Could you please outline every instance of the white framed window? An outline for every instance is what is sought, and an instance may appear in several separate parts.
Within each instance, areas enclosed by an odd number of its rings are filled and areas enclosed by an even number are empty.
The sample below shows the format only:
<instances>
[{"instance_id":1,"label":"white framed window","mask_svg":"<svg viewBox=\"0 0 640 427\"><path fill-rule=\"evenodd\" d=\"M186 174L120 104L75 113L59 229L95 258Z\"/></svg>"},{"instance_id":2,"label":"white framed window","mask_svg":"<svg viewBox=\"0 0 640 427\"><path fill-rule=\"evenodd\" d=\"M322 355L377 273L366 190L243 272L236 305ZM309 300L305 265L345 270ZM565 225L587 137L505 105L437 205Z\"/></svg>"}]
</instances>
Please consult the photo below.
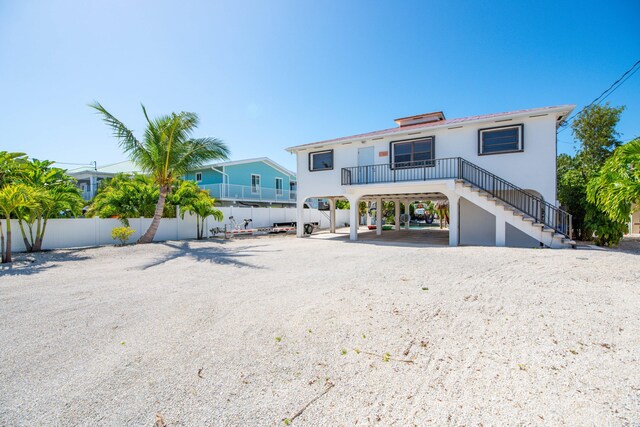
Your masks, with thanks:
<instances>
[{"instance_id":1,"label":"white framed window","mask_svg":"<svg viewBox=\"0 0 640 427\"><path fill-rule=\"evenodd\" d=\"M256 194L260 193L260 175L256 174L252 174L251 177L251 192L252 194Z\"/></svg>"},{"instance_id":2,"label":"white framed window","mask_svg":"<svg viewBox=\"0 0 640 427\"><path fill-rule=\"evenodd\" d=\"M406 168L428 166L434 166L433 160L435 155L435 137L431 136L426 138L413 139L409 140L394 141L390 143L391 159L394 168Z\"/></svg>"},{"instance_id":3,"label":"white framed window","mask_svg":"<svg viewBox=\"0 0 640 427\"><path fill-rule=\"evenodd\" d=\"M275 180L275 191L276 195L283 195L283 179L278 177L276 177Z\"/></svg>"},{"instance_id":4,"label":"white framed window","mask_svg":"<svg viewBox=\"0 0 640 427\"><path fill-rule=\"evenodd\" d=\"M333 150L326 150L322 151L309 153L309 171L313 171L332 170L334 166Z\"/></svg>"},{"instance_id":5,"label":"white framed window","mask_svg":"<svg viewBox=\"0 0 640 427\"><path fill-rule=\"evenodd\" d=\"M485 155L509 153L518 152L522 152L524 147L523 140L523 124L480 129L478 139L478 155Z\"/></svg>"},{"instance_id":6,"label":"white framed window","mask_svg":"<svg viewBox=\"0 0 640 427\"><path fill-rule=\"evenodd\" d=\"M196 172L195 177L196 182L198 182L202 181L202 172Z\"/></svg>"}]
</instances>

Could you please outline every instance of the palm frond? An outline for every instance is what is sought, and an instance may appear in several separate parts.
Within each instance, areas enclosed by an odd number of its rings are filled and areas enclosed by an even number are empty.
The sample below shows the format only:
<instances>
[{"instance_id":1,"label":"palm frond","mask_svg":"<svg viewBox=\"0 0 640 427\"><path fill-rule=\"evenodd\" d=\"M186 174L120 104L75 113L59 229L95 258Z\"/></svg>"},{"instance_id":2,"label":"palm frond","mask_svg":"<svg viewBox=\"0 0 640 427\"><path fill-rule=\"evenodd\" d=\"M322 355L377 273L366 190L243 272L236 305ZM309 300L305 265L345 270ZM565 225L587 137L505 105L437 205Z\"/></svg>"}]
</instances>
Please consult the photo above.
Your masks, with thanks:
<instances>
[{"instance_id":1,"label":"palm frond","mask_svg":"<svg viewBox=\"0 0 640 427\"><path fill-rule=\"evenodd\" d=\"M148 151L145 146L136 139L132 131L128 129L125 125L109 112L98 102L88 105L102 115L102 119L112 130L114 135L119 141L121 147L129 156L132 161L144 169L149 164L150 156Z\"/></svg>"}]
</instances>

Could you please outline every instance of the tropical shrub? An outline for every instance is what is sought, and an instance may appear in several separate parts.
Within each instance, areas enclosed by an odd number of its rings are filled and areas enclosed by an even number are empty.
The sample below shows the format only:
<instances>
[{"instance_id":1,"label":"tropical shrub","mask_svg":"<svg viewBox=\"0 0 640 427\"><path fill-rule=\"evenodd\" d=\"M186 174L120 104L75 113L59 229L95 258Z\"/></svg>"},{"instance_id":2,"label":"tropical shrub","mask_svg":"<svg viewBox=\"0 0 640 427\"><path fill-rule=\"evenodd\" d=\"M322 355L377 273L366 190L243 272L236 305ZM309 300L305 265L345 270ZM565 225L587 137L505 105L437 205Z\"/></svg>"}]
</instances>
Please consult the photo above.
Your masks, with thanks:
<instances>
[{"instance_id":1,"label":"tropical shrub","mask_svg":"<svg viewBox=\"0 0 640 427\"><path fill-rule=\"evenodd\" d=\"M112 230L111 235L112 239L120 242L120 246L124 246L135 232L135 230L127 226L122 227L116 227Z\"/></svg>"},{"instance_id":2,"label":"tropical shrub","mask_svg":"<svg viewBox=\"0 0 640 427\"><path fill-rule=\"evenodd\" d=\"M157 200L159 196L159 189L153 180L145 175L131 174L119 174L110 179L102 181L97 193L85 215L89 217L97 216L103 218L118 218L124 226L129 226L128 218L137 218L142 217L149 218L154 216ZM165 203L163 217L174 217L175 206L170 203Z\"/></svg>"},{"instance_id":3,"label":"tropical shrub","mask_svg":"<svg viewBox=\"0 0 640 427\"><path fill-rule=\"evenodd\" d=\"M634 208L640 208L640 138L637 138L617 148L612 156L606 161L599 174L589 182L587 189L587 197L589 202L606 212L611 220L619 222L627 222Z\"/></svg>"}]
</instances>

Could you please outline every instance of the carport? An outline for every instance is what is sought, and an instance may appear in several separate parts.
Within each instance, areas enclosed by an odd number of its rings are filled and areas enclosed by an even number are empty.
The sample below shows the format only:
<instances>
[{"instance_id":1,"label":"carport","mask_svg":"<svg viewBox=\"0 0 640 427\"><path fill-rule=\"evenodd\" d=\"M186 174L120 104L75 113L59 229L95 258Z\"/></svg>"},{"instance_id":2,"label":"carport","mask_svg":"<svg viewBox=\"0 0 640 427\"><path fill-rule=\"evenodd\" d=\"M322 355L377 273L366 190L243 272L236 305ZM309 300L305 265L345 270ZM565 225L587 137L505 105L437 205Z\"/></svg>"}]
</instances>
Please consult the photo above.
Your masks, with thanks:
<instances>
[{"instance_id":1,"label":"carport","mask_svg":"<svg viewBox=\"0 0 640 427\"><path fill-rule=\"evenodd\" d=\"M332 222L329 232L319 238L328 238L335 237L339 239L345 237L355 240L362 240L366 242L404 243L426 245L445 245L450 244L449 228L442 229L436 224L428 226L411 226L409 218L410 204L418 201L423 202L430 201L435 202L450 199L443 193L438 191L401 193L389 192L382 192L375 194L366 194L356 198L348 198L351 205L350 229L337 229L334 224L335 215L334 210L335 202L333 198L329 198L332 211L330 215ZM383 213L381 208L385 202L393 202L395 206L395 212L393 212L394 223L385 229L379 225L383 223ZM359 204L363 202L367 204L367 226L360 225ZM370 208L375 206L375 219L372 221ZM401 206L403 206L406 217L401 222ZM371 230L367 227L375 222L375 228Z\"/></svg>"}]
</instances>

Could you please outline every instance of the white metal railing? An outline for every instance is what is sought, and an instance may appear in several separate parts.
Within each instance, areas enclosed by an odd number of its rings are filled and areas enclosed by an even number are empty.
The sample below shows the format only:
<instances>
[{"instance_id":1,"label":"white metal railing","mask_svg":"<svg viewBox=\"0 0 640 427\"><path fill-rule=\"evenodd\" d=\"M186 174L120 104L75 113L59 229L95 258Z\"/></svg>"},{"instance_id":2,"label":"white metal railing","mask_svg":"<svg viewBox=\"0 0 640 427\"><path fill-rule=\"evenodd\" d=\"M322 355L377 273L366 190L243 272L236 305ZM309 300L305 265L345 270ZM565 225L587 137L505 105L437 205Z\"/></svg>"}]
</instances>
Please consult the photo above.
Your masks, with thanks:
<instances>
[{"instance_id":1,"label":"white metal railing","mask_svg":"<svg viewBox=\"0 0 640 427\"><path fill-rule=\"evenodd\" d=\"M232 184L200 184L200 188L208 190L211 196L217 199L222 200L256 201L265 202L295 202L296 198L296 191L281 189L248 186Z\"/></svg>"}]
</instances>

